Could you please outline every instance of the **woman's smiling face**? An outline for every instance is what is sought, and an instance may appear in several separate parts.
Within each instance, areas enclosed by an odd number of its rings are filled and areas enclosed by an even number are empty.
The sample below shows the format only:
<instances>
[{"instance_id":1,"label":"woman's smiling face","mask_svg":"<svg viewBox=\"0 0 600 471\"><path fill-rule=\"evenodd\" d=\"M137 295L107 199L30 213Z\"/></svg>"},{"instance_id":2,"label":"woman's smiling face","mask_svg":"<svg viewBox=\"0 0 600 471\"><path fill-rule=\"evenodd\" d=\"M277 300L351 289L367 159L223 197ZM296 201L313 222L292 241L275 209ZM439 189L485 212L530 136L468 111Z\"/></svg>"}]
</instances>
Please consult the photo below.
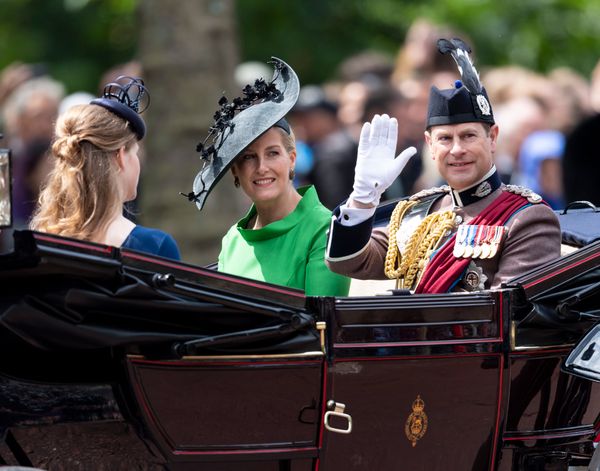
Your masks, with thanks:
<instances>
[{"instance_id":1,"label":"woman's smiling face","mask_svg":"<svg viewBox=\"0 0 600 471\"><path fill-rule=\"evenodd\" d=\"M291 184L290 177L290 170L294 167L296 156L295 151L288 152L285 148L282 133L285 131L272 127L252 143L236 158L232 167L232 172L239 180L241 186L244 191L254 203L262 203L275 201L288 192Z\"/></svg>"}]
</instances>

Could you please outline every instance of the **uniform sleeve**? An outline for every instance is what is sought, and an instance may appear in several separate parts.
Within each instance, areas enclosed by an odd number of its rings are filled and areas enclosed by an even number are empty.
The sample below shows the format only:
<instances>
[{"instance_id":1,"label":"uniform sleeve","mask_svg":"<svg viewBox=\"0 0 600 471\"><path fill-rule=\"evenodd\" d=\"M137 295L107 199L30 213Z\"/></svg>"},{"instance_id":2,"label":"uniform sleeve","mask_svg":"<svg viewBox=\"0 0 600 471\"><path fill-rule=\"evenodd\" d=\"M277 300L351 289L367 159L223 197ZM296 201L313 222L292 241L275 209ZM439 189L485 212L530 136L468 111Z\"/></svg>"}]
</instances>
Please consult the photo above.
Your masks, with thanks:
<instances>
[{"instance_id":1,"label":"uniform sleeve","mask_svg":"<svg viewBox=\"0 0 600 471\"><path fill-rule=\"evenodd\" d=\"M157 255L168 258L176 260L180 260L181 258L179 249L175 240L171 235L165 233L165 236L162 241L160 245L159 250Z\"/></svg>"},{"instance_id":2,"label":"uniform sleeve","mask_svg":"<svg viewBox=\"0 0 600 471\"><path fill-rule=\"evenodd\" d=\"M387 252L388 244L388 232L387 228L374 228L365 244L359 249L351 253L342 255L338 253L336 254L329 249L326 263L330 270L353 278L366 280L371 279L386 279L384 268L384 264ZM349 240L357 240L349 232L343 235Z\"/></svg>"},{"instance_id":3,"label":"uniform sleeve","mask_svg":"<svg viewBox=\"0 0 600 471\"><path fill-rule=\"evenodd\" d=\"M317 235L310 249L306 268L305 293L308 296L347 296L349 291L350 283L350 279L345 276L331 272L324 261L327 240L326 225Z\"/></svg>"},{"instance_id":4,"label":"uniform sleeve","mask_svg":"<svg viewBox=\"0 0 600 471\"><path fill-rule=\"evenodd\" d=\"M508 222L508 231L496 273L491 284L492 288L499 287L502 283L560 257L561 235L560 227L557 217L551 209L544 204L535 204L525 208L512 217Z\"/></svg>"}]
</instances>

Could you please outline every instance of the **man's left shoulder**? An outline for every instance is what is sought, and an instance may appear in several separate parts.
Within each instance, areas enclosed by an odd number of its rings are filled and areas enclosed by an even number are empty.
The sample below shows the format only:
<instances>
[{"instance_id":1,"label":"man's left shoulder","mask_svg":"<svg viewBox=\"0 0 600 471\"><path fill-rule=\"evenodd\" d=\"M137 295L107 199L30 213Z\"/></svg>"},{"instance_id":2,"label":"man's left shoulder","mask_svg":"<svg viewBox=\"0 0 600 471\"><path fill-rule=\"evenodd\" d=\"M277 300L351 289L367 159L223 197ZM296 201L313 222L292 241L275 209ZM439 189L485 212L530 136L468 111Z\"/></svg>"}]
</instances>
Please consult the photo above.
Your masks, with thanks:
<instances>
[{"instance_id":1,"label":"man's left shoulder","mask_svg":"<svg viewBox=\"0 0 600 471\"><path fill-rule=\"evenodd\" d=\"M557 216L550 206L546 203L540 195L525 187L514 185L505 185L502 190L519 195L523 198L525 204L512 215L506 224L510 228L511 232L517 229L523 230L527 227L533 228L534 227L544 226L544 231L559 232L560 225Z\"/></svg>"},{"instance_id":2,"label":"man's left shoulder","mask_svg":"<svg viewBox=\"0 0 600 471\"><path fill-rule=\"evenodd\" d=\"M503 185L502 190L511 193L521 196L527 203L519 212L522 216L526 215L531 217L547 219L558 226L558 219L555 213L549 205L543 200L542 196L536 193L532 190L526 187L517 185Z\"/></svg>"},{"instance_id":3,"label":"man's left shoulder","mask_svg":"<svg viewBox=\"0 0 600 471\"><path fill-rule=\"evenodd\" d=\"M502 190L511 193L519 195L526 199L529 203L537 205L538 204L543 203L543 197L530 189L526 187L517 185L508 184L502 186ZM546 204L541 205L546 207Z\"/></svg>"}]
</instances>

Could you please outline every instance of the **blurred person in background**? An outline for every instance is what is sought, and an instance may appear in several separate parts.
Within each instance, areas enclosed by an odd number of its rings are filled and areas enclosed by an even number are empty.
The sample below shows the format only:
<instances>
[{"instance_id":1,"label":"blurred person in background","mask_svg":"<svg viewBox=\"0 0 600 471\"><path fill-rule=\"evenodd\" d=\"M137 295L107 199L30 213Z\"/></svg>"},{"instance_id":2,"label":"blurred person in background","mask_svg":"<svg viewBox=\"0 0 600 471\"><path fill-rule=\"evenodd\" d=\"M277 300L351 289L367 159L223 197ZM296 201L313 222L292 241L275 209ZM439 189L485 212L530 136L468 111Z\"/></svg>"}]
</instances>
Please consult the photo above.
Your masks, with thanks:
<instances>
[{"instance_id":1,"label":"blurred person in background","mask_svg":"<svg viewBox=\"0 0 600 471\"><path fill-rule=\"evenodd\" d=\"M22 228L28 224L42 185L46 180L51 168L51 162L48 152L54 132L54 126L58 113L60 103L66 91L63 85L50 77L46 76L33 76L15 88L11 94L7 97L2 111L3 115L8 146L13 150L13 201L14 228Z\"/></svg>"},{"instance_id":2,"label":"blurred person in background","mask_svg":"<svg viewBox=\"0 0 600 471\"><path fill-rule=\"evenodd\" d=\"M557 130L546 129L532 132L525 139L519 151L519 164L522 184L540 195L554 209L560 209L564 207L562 183L562 160L565 144L565 138L563 133Z\"/></svg>"},{"instance_id":3,"label":"blurred person in background","mask_svg":"<svg viewBox=\"0 0 600 471\"><path fill-rule=\"evenodd\" d=\"M546 76L549 82L548 115L546 119L546 129L534 131L527 136L521 146L519 153L519 166L521 183L539 193L550 205L554 209L562 209L565 205L562 171L562 161L565 150L566 138L580 122L590 115L591 107L589 101L590 88L588 82L581 76L570 69L563 67L552 71Z\"/></svg>"},{"instance_id":4,"label":"blurred person in background","mask_svg":"<svg viewBox=\"0 0 600 471\"><path fill-rule=\"evenodd\" d=\"M503 132L498 141L499 153L498 163L504 174L506 182L528 186L538 192L556 209L563 207L562 159L565 148L565 138L583 117L589 113L589 106L586 102L589 87L584 79L569 69L558 69L545 76L521 67L512 66L490 70L486 76L491 82L494 95L503 100L498 108L497 119L503 126Z\"/></svg>"},{"instance_id":5,"label":"blurred person in background","mask_svg":"<svg viewBox=\"0 0 600 471\"><path fill-rule=\"evenodd\" d=\"M418 180L423 168L421 155L424 142L422 130L424 126L421 122L418 136L412 131L414 127L410 124L415 115L411 108L412 103L410 99L404 97L398 89L389 83L370 93L366 101L362 118L362 122L368 122L377 114L381 115L386 114L397 119L399 123L403 123L398 130L397 153L406 148L413 146L417 149L417 153L408 162L403 171L385 192L383 196L383 200L398 198L412 194L416 191L415 184Z\"/></svg>"},{"instance_id":6,"label":"blurred person in background","mask_svg":"<svg viewBox=\"0 0 600 471\"><path fill-rule=\"evenodd\" d=\"M600 132L600 61L598 61L591 75L590 88L590 103L592 111L588 117L579 122L567 136L562 168L563 174L563 184L566 204L576 201L588 201L600 208L600 187L598 175L600 175L600 149L597 143Z\"/></svg>"},{"instance_id":7,"label":"blurred person in background","mask_svg":"<svg viewBox=\"0 0 600 471\"><path fill-rule=\"evenodd\" d=\"M147 133L145 123L138 113L144 111L147 101L147 91L142 80L126 78L113 81L105 87L102 97L93 100L88 104L72 106L59 117L52 147L53 168L42 192L31 225L31 229L118 247L124 247L168 258L180 259L179 249L173 238L167 233L135 224L123 216L123 204L136 198L140 172L139 143Z\"/></svg>"},{"instance_id":8,"label":"blurred person in background","mask_svg":"<svg viewBox=\"0 0 600 471\"><path fill-rule=\"evenodd\" d=\"M312 151L313 163L309 181L314 185L320 200L326 208L333 209L345 199L352 187L353 177L353 168L355 163L357 144L344 126L340 123L337 113L337 104L328 98L323 88L315 85L309 85L301 88L298 100L292 111L292 119L299 132Z\"/></svg>"},{"instance_id":9,"label":"blurred person in background","mask_svg":"<svg viewBox=\"0 0 600 471\"><path fill-rule=\"evenodd\" d=\"M13 62L4 68L0 73L0 107L3 107L7 99L14 91L18 86L34 77L45 74L45 67L40 64L29 64L18 62Z\"/></svg>"},{"instance_id":10,"label":"blurred person in background","mask_svg":"<svg viewBox=\"0 0 600 471\"><path fill-rule=\"evenodd\" d=\"M59 115L61 115L69 109L74 106L82 104L87 104L96 98L93 94L83 91L77 91L79 92L74 92L64 97L61 101L59 105Z\"/></svg>"},{"instance_id":11,"label":"blurred person in background","mask_svg":"<svg viewBox=\"0 0 600 471\"><path fill-rule=\"evenodd\" d=\"M544 108L540 102L529 96L519 96L498 104L496 114L496 121L503 131L498 140L496 164L503 183L519 183L521 180L519 164L519 153L524 140L532 133L546 128L547 117Z\"/></svg>"},{"instance_id":12,"label":"blurred person in background","mask_svg":"<svg viewBox=\"0 0 600 471\"><path fill-rule=\"evenodd\" d=\"M339 64L336 74L340 81L337 95L338 111L338 119L356 142L358 142L366 101L370 94L390 83L391 75L394 69L394 63L392 58L379 52L371 50L365 50L347 57Z\"/></svg>"},{"instance_id":13,"label":"blurred person in background","mask_svg":"<svg viewBox=\"0 0 600 471\"><path fill-rule=\"evenodd\" d=\"M429 19L419 18L412 23L407 32L404 40L397 53L395 67L391 79L393 83L398 84L406 79L429 80L433 74L442 70L452 71L455 69L451 58L438 53L436 45L438 37L455 37L459 35L464 38L466 35L450 30L447 26L433 24Z\"/></svg>"},{"instance_id":14,"label":"blurred person in background","mask_svg":"<svg viewBox=\"0 0 600 471\"><path fill-rule=\"evenodd\" d=\"M549 81L541 75L519 66L506 66L491 69L485 72L483 79L491 99L495 104L495 118L502 132L498 138L496 164L504 183L520 184L521 180L519 165L519 154L521 147L527 136L533 132L548 128L550 107L549 100L551 94Z\"/></svg>"},{"instance_id":15,"label":"blurred person in background","mask_svg":"<svg viewBox=\"0 0 600 471\"><path fill-rule=\"evenodd\" d=\"M591 89L590 82L573 70L567 67L562 67L551 70L548 77L555 87L556 111L554 120L556 124L556 129L567 135L575 128L575 126L591 115L593 111L591 100Z\"/></svg>"}]
</instances>

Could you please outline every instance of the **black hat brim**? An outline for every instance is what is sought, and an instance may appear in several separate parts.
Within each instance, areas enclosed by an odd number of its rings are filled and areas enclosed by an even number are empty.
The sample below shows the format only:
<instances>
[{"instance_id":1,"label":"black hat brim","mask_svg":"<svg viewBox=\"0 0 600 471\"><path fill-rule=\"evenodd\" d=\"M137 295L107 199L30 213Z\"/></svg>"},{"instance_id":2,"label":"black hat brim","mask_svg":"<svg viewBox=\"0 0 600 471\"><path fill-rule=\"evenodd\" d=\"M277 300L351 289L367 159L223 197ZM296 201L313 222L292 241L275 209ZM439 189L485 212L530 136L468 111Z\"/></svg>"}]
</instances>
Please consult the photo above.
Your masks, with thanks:
<instances>
[{"instance_id":1,"label":"black hat brim","mask_svg":"<svg viewBox=\"0 0 600 471\"><path fill-rule=\"evenodd\" d=\"M138 140L142 140L146 133L146 127L143 119L139 115L139 114L127 106L117 101L106 98L96 98L89 103L101 106L127 121L130 125Z\"/></svg>"}]
</instances>

